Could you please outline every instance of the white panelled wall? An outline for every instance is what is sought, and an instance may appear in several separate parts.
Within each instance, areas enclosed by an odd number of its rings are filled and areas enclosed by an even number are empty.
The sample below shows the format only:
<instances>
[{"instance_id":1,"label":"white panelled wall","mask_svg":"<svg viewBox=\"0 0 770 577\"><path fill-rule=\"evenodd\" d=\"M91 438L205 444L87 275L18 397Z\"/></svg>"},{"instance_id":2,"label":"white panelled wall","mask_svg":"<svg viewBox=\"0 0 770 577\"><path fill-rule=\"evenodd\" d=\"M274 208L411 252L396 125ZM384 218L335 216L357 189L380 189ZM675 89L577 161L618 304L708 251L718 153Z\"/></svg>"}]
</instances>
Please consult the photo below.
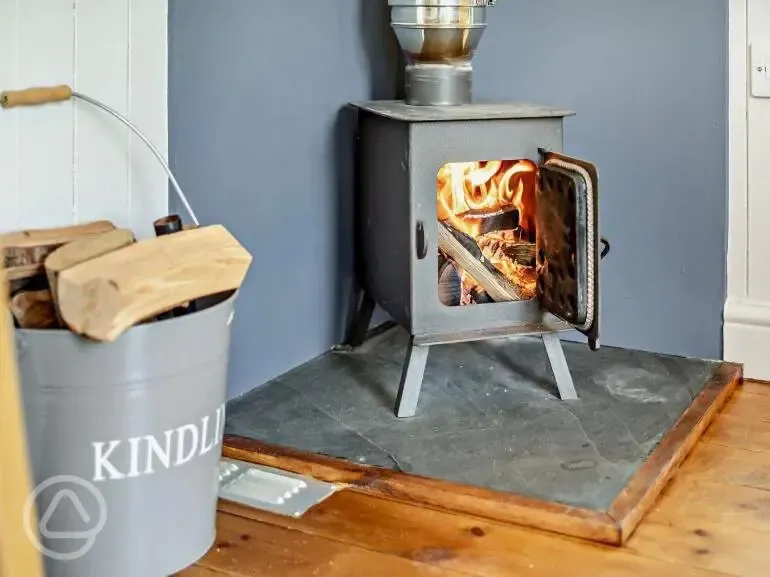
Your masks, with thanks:
<instances>
[{"instance_id":1,"label":"white panelled wall","mask_svg":"<svg viewBox=\"0 0 770 577\"><path fill-rule=\"evenodd\" d=\"M133 228L139 237L152 234L152 221L168 212L167 181L164 171L142 144L121 123L87 103L75 101L35 107L0 111L0 231L65 225L97 219L110 219L117 225ZM0 91L42 85L69 84L75 90L102 101L127 116L145 132L165 156L167 148L167 0L0 0Z\"/></svg>"},{"instance_id":2,"label":"white panelled wall","mask_svg":"<svg viewBox=\"0 0 770 577\"><path fill-rule=\"evenodd\" d=\"M729 133L729 217L727 271L727 299L724 316L724 356L728 360L744 363L746 377L770 380L770 99L751 97L749 69L749 47L754 42L767 43L770 39L770 0L729 0L730 18Z\"/></svg>"}]
</instances>

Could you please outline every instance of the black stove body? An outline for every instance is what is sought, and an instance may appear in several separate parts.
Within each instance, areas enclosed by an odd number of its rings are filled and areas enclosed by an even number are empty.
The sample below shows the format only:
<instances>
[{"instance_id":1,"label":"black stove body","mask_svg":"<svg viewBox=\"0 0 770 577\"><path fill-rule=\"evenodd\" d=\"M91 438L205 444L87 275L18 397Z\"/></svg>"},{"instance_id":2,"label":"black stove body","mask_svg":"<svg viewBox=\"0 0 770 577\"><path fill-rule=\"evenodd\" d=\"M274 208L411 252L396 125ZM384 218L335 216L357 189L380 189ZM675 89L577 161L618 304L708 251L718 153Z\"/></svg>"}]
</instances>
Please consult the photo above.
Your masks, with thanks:
<instances>
[{"instance_id":1,"label":"black stove body","mask_svg":"<svg viewBox=\"0 0 770 577\"><path fill-rule=\"evenodd\" d=\"M460 106L414 106L401 101L372 101L351 104L358 110L357 191L358 283L363 292L358 315L349 332L348 345L360 345L376 303L411 334L395 410L398 417L414 416L430 347L439 344L521 335L542 335L562 400L578 398L557 333L579 329L594 349L599 347L599 278L600 246L610 247L598 235L598 178L595 166L563 154L563 121L572 111L518 102L464 104Z\"/></svg>"}]
</instances>

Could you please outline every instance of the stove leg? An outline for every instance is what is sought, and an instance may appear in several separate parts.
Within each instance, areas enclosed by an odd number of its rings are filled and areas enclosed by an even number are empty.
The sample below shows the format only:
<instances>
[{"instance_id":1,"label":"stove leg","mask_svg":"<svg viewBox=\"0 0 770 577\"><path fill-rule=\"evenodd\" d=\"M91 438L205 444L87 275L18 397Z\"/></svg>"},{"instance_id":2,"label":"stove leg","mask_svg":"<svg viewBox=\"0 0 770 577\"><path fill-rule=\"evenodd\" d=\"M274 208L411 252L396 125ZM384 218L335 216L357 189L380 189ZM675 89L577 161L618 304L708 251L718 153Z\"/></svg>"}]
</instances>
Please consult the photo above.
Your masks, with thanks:
<instances>
[{"instance_id":1,"label":"stove leg","mask_svg":"<svg viewBox=\"0 0 770 577\"><path fill-rule=\"evenodd\" d=\"M396 401L395 415L399 418L404 418L413 417L416 413L419 396L430 347L427 345L416 345L412 338L408 348L402 372L399 390Z\"/></svg>"},{"instance_id":2,"label":"stove leg","mask_svg":"<svg viewBox=\"0 0 770 577\"><path fill-rule=\"evenodd\" d=\"M375 300L364 291L359 308L349 329L345 344L353 348L361 346L365 340L373 315L375 308Z\"/></svg>"},{"instance_id":3,"label":"stove leg","mask_svg":"<svg viewBox=\"0 0 770 577\"><path fill-rule=\"evenodd\" d=\"M557 333L544 333L542 337L555 379L559 394L562 400L576 400L578 397L564 353L561 341Z\"/></svg>"}]
</instances>

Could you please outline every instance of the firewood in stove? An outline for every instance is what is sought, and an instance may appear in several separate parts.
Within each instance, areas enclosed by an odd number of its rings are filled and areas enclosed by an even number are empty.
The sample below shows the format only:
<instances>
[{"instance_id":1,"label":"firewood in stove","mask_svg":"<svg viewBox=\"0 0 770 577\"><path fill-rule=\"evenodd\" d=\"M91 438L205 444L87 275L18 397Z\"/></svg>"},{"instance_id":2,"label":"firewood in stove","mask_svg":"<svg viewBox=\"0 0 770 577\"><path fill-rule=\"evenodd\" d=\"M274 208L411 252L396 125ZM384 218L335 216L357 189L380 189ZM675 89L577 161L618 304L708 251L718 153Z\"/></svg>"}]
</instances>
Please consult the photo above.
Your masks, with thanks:
<instances>
[{"instance_id":1,"label":"firewood in stove","mask_svg":"<svg viewBox=\"0 0 770 577\"><path fill-rule=\"evenodd\" d=\"M132 230L119 228L104 233L86 236L73 241L62 246L53 251L45 260L44 264L50 290L52 295L57 318L61 320L59 308L56 301L58 278L62 271L92 259L129 245L136 241Z\"/></svg>"},{"instance_id":2,"label":"firewood in stove","mask_svg":"<svg viewBox=\"0 0 770 577\"><path fill-rule=\"evenodd\" d=\"M442 258L443 262L440 264L438 276L438 296L440 301L447 306L458 306L461 304L462 290L460 273L456 268L454 262L450 259Z\"/></svg>"},{"instance_id":3,"label":"firewood in stove","mask_svg":"<svg viewBox=\"0 0 770 577\"><path fill-rule=\"evenodd\" d=\"M58 277L57 300L63 320L73 332L101 341L113 341L131 326L157 314L194 299L238 289L241 285L253 258L223 226L213 225L140 241L62 271Z\"/></svg>"},{"instance_id":4,"label":"firewood in stove","mask_svg":"<svg viewBox=\"0 0 770 577\"><path fill-rule=\"evenodd\" d=\"M476 286L471 289L471 297L472 301L476 304L485 304L494 302L484 290L480 286Z\"/></svg>"},{"instance_id":5,"label":"firewood in stove","mask_svg":"<svg viewBox=\"0 0 770 577\"><path fill-rule=\"evenodd\" d=\"M500 302L520 300L524 298L520 289L504 276L487 261L474 241L470 237L452 229L443 223L439 222L439 247L477 282L495 302Z\"/></svg>"},{"instance_id":6,"label":"firewood in stove","mask_svg":"<svg viewBox=\"0 0 770 577\"><path fill-rule=\"evenodd\" d=\"M536 247L535 243L521 240L517 238L517 231L513 230L502 230L484 234L477 239L477 243L483 254L488 258L494 260L502 260L507 259L520 265L534 267L536 264Z\"/></svg>"},{"instance_id":7,"label":"firewood in stove","mask_svg":"<svg viewBox=\"0 0 770 577\"><path fill-rule=\"evenodd\" d=\"M517 231L513 230L499 230L482 235L476 239L476 243L487 258L492 255L499 259L505 258L524 266L535 266L536 262L537 250L534 242L517 239Z\"/></svg>"},{"instance_id":8,"label":"firewood in stove","mask_svg":"<svg viewBox=\"0 0 770 577\"><path fill-rule=\"evenodd\" d=\"M110 221L102 220L74 226L43 229L26 230L2 234L0 236L0 244L3 248L1 253L5 278L10 281L18 281L44 273L44 261L48 255L61 246L76 239L113 230L115 227Z\"/></svg>"},{"instance_id":9,"label":"firewood in stove","mask_svg":"<svg viewBox=\"0 0 770 577\"><path fill-rule=\"evenodd\" d=\"M478 238L477 243L488 262L508 279L515 283L524 298L532 298L536 295L537 287L536 256L536 244L519 239L521 231L513 230L503 230L488 234Z\"/></svg>"},{"instance_id":10,"label":"firewood in stove","mask_svg":"<svg viewBox=\"0 0 770 577\"><path fill-rule=\"evenodd\" d=\"M56 315L53 301L50 290L44 289L35 291L23 291L18 293L11 299L10 308L18 326L24 329L44 329L59 328L60 324Z\"/></svg>"}]
</instances>

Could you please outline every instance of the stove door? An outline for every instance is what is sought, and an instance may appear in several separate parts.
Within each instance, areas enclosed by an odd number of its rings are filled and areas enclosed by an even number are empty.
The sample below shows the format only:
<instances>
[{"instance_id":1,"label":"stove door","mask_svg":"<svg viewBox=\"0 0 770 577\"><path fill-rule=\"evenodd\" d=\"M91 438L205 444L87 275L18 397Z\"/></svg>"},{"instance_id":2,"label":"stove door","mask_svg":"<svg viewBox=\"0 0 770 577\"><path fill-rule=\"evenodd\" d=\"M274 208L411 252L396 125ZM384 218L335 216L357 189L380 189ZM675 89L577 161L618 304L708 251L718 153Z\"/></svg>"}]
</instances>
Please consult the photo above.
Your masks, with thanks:
<instances>
[{"instance_id":1,"label":"stove door","mask_svg":"<svg viewBox=\"0 0 770 577\"><path fill-rule=\"evenodd\" d=\"M536 214L537 246L537 293L542 307L574 327L588 337L589 345L595 351L599 346L599 281L598 178L596 168L589 163L552 152L543 152L543 160L539 172Z\"/></svg>"}]
</instances>

